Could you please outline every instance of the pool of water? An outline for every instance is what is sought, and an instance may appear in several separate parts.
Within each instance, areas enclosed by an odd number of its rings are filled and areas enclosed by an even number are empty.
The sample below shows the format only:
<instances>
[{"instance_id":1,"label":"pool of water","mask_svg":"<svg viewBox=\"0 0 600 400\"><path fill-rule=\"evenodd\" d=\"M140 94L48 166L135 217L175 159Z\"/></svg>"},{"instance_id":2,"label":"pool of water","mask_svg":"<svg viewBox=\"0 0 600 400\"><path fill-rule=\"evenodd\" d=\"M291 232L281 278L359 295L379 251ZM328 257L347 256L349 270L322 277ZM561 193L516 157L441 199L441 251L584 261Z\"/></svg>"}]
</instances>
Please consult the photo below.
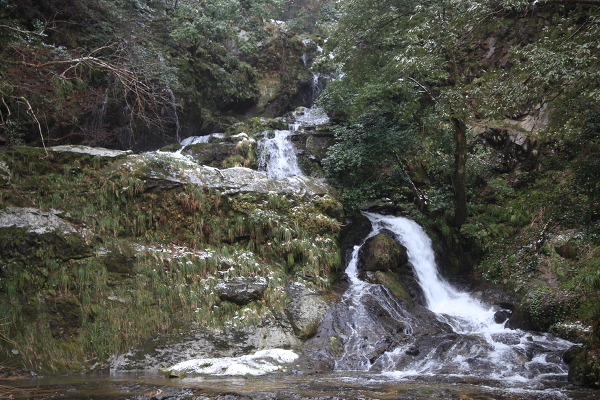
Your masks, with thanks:
<instances>
[{"instance_id":1,"label":"pool of water","mask_svg":"<svg viewBox=\"0 0 600 400\"><path fill-rule=\"evenodd\" d=\"M530 387L512 382L487 381L463 376L457 377L415 376L400 378L384 374L356 373L333 373L308 376L304 375L282 374L246 377L201 376L178 379L169 379L158 373L141 372L112 374L77 375L31 378L7 381L0 381L0 394L2 386L10 386L13 399L93 399L97 400L112 399L228 399L313 399L317 398L356 399L445 399L478 400L501 399L505 400L526 399L600 399L600 391L575 387L567 383L564 377L548 377L542 381L544 386Z\"/></svg>"}]
</instances>

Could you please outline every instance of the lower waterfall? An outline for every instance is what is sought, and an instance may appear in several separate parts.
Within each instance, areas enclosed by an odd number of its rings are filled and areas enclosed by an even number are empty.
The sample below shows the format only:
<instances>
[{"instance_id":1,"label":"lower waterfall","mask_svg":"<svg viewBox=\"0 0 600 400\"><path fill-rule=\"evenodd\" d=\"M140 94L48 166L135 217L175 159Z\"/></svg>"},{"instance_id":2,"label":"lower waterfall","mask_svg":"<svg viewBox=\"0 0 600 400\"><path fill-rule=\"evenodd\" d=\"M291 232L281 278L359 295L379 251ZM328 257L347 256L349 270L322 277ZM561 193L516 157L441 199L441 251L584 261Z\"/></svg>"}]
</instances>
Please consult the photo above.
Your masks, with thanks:
<instances>
[{"instance_id":1,"label":"lower waterfall","mask_svg":"<svg viewBox=\"0 0 600 400\"><path fill-rule=\"evenodd\" d=\"M545 381L566 380L567 366L562 359L562 353L573 344L552 335L506 329L502 324L494 323L494 306L483 304L469 295L454 288L442 278L437 268L431 241L424 230L414 221L401 217L388 216L364 212L372 224L372 230L365 240L382 232L387 233L407 249L408 260L414 270L414 275L424 294L427 311L416 311L392 295L383 285L366 282L360 279L359 251L362 245L355 247L346 271L350 285L337 311L332 312L334 321L328 334L340 338L344 348L335 359L334 370L379 372L397 377L426 376L469 377L507 382L533 388ZM434 313L431 319L425 320L427 312Z\"/></svg>"}]
</instances>

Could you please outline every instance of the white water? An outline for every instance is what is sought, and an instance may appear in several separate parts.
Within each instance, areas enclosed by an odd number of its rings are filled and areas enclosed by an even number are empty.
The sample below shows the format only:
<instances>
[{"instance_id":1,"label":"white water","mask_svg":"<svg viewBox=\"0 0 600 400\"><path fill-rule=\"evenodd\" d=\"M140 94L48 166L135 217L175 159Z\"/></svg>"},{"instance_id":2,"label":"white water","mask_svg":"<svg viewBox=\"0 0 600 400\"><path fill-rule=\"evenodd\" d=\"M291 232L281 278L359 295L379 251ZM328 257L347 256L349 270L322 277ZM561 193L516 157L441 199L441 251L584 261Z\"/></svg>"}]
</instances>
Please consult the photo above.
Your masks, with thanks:
<instances>
[{"instance_id":1,"label":"white water","mask_svg":"<svg viewBox=\"0 0 600 400\"><path fill-rule=\"evenodd\" d=\"M259 166L259 170L264 171L270 177L278 180L293 176L302 176L304 174L299 165L296 153L296 149L289 137L302 127L317 126L329 122L329 117L321 110L301 107L294 112L295 120L289 124L289 130L264 131L264 139L259 142L259 147L260 153L258 162Z\"/></svg>"},{"instance_id":2,"label":"white water","mask_svg":"<svg viewBox=\"0 0 600 400\"><path fill-rule=\"evenodd\" d=\"M413 267L418 281L424 293L428 308L441 316L444 321L450 324L456 332L463 333L478 331L497 331L500 326L494 322L494 311L491 306L486 306L474 299L466 293L458 291L440 276L437 266L431 240L421 226L415 222L406 218L385 216L371 213L365 213L372 223L374 231L379 232L383 229L387 229L395 234L398 241L406 247L409 260Z\"/></svg>"},{"instance_id":3,"label":"white water","mask_svg":"<svg viewBox=\"0 0 600 400\"><path fill-rule=\"evenodd\" d=\"M343 300L352 311L353 327L345 341L352 346L345 345L344 352L354 351L359 354L352 356L344 354L339 363L343 368L367 371L376 366L388 375L399 377L430 375L469 376L497 380L528 388L540 386L542 380L566 379L567 366L561 361L561 354L573 343L545 334L535 334L517 330L510 330L494 322L494 309L477 301L468 294L457 290L441 277L438 271L431 241L424 230L415 222L402 217L386 216L373 213L363 213L371 221L373 228L367 239L383 231L390 232L407 250L408 259L414 270L416 278L424 293L427 307L436 314L438 320L449 325L458 336L451 338L441 336L437 347L424 347L429 353L414 358L406 356L407 345L403 344L388 350L376 360L370 359L354 366L346 360L361 359L361 349L354 342L359 342L373 327L359 326L370 321L368 315L361 315L367 308L361 303L372 302L375 296L385 310L393 305L383 291L376 295L373 288L382 286L361 281L359 277L359 251L361 246L356 246L346 271L351 284ZM399 310L388 313L404 323L404 335L416 335L414 344L419 347L418 324L402 304L398 304Z\"/></svg>"},{"instance_id":4,"label":"white water","mask_svg":"<svg viewBox=\"0 0 600 400\"><path fill-rule=\"evenodd\" d=\"M191 136L184 139L180 141L180 145L184 146L191 145L199 143L208 143L211 135L207 135L203 136Z\"/></svg>"},{"instance_id":5,"label":"white water","mask_svg":"<svg viewBox=\"0 0 600 400\"><path fill-rule=\"evenodd\" d=\"M259 170L266 172L269 177L279 180L291 176L304 175L299 166L296 154L296 150L289 137L295 131L291 130L278 130L265 132L265 137L260 143L260 156L258 162L259 166Z\"/></svg>"},{"instance_id":6,"label":"white water","mask_svg":"<svg viewBox=\"0 0 600 400\"><path fill-rule=\"evenodd\" d=\"M184 139L179 142L181 146L181 148L174 153L176 154L181 154L183 150L184 150L186 146L201 143L209 143L209 141L212 135L207 135L203 136L191 136Z\"/></svg>"}]
</instances>

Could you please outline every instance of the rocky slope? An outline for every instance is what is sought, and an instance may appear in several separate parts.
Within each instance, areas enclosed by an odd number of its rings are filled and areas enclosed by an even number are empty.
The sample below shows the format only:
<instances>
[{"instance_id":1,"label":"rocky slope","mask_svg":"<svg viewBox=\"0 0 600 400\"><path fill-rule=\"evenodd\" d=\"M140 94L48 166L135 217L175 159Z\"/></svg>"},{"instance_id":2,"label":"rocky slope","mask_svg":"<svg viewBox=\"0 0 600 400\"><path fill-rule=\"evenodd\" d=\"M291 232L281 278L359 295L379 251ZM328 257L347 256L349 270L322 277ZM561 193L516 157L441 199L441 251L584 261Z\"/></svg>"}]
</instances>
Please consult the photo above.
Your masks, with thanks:
<instances>
[{"instance_id":1,"label":"rocky slope","mask_svg":"<svg viewBox=\"0 0 600 400\"><path fill-rule=\"evenodd\" d=\"M13 363L42 374L105 367L110 357L114 368L155 368L196 353L208 356L241 355L253 350L276 347L293 348L312 334L328 302L319 293L331 284L342 263L337 239L343 214L334 189L311 177L297 177L274 181L261 172L241 167L221 169L197 164L191 157L173 153L138 154L69 146L48 149L18 148L0 153L7 177L0 215L2 313L8 322L3 333L14 342L3 348L4 356ZM125 357L113 357L132 348L141 349Z\"/></svg>"}]
</instances>

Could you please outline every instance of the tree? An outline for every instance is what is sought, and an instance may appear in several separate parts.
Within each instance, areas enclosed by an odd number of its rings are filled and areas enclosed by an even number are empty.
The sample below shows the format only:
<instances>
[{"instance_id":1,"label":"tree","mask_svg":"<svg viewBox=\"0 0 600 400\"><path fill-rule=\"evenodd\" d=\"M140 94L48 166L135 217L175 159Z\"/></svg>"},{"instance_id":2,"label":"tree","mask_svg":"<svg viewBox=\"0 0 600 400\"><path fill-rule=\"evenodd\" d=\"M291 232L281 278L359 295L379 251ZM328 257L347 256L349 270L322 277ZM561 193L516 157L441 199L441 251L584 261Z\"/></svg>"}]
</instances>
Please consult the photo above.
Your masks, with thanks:
<instances>
[{"instance_id":1,"label":"tree","mask_svg":"<svg viewBox=\"0 0 600 400\"><path fill-rule=\"evenodd\" d=\"M12 5L0 12L0 39L3 43L0 91L0 126L13 144L20 144L28 130L39 132L42 142L63 143L75 142L93 145L116 146L116 133L99 124L91 123L95 109L102 109L102 114L109 114L104 109L108 103L112 103L130 129L130 137L138 130L144 129L171 141L176 138L177 120L171 87L176 83L173 72L165 61L140 44L141 38L117 34L107 24L104 18L127 19L132 17L107 7L92 10L93 2L48 2L43 4L27 1L19 7ZM35 138L29 135L29 142ZM152 19L146 15L145 21Z\"/></svg>"},{"instance_id":2,"label":"tree","mask_svg":"<svg viewBox=\"0 0 600 400\"><path fill-rule=\"evenodd\" d=\"M359 92L371 77L390 86L398 81L409 82L415 94L419 93L425 106L435 109L440 118L440 123L451 123L454 128L455 155L454 192L455 205L454 222L456 226L462 225L467 216L465 166L467 158L466 136L467 132L466 120L469 116L469 110L460 94L468 79L460 70L466 61L468 42L473 29L466 20L482 21L492 13L489 8L474 1L434 1L425 3L413 1L391 1L379 2L374 6L369 0L343 1L342 15L333 42L339 63L343 65L344 81L348 83L346 87L355 86Z\"/></svg>"},{"instance_id":3,"label":"tree","mask_svg":"<svg viewBox=\"0 0 600 400\"><path fill-rule=\"evenodd\" d=\"M582 88L590 98L598 98L598 41L598 9L590 6L544 2L469 0L434 0L429 2L388 0L375 3L365 0L347 0L341 2L342 15L328 47L341 67L342 79L332 87L337 97L337 104L348 110L355 108L361 93L371 90L374 80L381 87L390 87L400 81L411 83L413 92L420 95L420 120L422 130L430 134L440 134L452 127L454 161L452 181L454 204L453 226L460 227L467 218L466 164L468 160L467 141L469 123L480 118L502 119L522 116L549 102L557 103ZM503 34L512 38L511 55L503 54L505 63L495 62L489 54L494 50L485 41L514 26L519 18L530 18L526 34L513 33Z\"/></svg>"}]
</instances>

